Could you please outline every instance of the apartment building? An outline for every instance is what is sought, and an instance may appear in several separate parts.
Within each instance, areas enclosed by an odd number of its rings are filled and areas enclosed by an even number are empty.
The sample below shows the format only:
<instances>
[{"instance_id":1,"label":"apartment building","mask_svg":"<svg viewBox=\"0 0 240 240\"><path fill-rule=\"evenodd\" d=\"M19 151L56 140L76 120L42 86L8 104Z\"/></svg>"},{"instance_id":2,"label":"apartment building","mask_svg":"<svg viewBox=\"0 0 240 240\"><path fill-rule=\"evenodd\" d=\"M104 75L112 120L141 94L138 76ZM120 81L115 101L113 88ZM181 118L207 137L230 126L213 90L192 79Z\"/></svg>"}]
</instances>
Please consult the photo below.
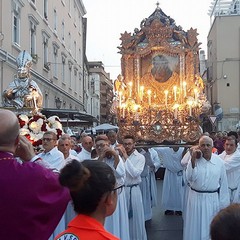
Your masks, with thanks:
<instances>
[{"instance_id":1,"label":"apartment building","mask_svg":"<svg viewBox=\"0 0 240 240\"><path fill-rule=\"evenodd\" d=\"M224 1L214 0L210 9L209 13L212 23L208 36L208 58L207 62L208 70L208 79L206 87L208 98L212 104L213 112L218 119L217 124L218 130L224 131L235 130L240 122L240 7L239 0Z\"/></svg>"},{"instance_id":2,"label":"apartment building","mask_svg":"<svg viewBox=\"0 0 240 240\"><path fill-rule=\"evenodd\" d=\"M90 97L91 99L92 113L95 114L97 113L97 118L100 122L101 123L110 123L115 124L116 120L114 116L111 112L110 110L112 105L113 95L113 84L110 78L110 74L105 72L103 63L100 61L91 61L93 62L89 62L89 72L90 76L91 92L92 96Z\"/></svg>"},{"instance_id":3,"label":"apartment building","mask_svg":"<svg viewBox=\"0 0 240 240\"><path fill-rule=\"evenodd\" d=\"M28 51L33 58L32 77L38 84L43 94L43 113L48 114L56 114L63 118L79 119L81 123L91 126L97 117L88 113L89 103L87 97L90 91L88 65L87 58L85 53L86 47L86 38L87 20L83 17L87 12L81 0L0 0L0 77L1 81L0 88L1 93L6 89L8 85L14 78L17 69L15 59L22 50ZM3 106L1 101L0 106ZM68 124L71 122L67 120Z\"/></svg>"}]
</instances>

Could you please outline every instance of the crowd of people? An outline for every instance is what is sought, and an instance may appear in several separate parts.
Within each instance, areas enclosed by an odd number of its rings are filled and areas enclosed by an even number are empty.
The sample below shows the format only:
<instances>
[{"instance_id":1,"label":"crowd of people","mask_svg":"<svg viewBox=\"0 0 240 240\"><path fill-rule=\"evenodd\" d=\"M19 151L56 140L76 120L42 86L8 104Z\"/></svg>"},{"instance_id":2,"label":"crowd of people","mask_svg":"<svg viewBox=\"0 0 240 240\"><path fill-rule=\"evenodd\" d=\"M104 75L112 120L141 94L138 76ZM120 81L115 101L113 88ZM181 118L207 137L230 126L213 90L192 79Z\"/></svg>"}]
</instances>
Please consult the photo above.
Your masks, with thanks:
<instances>
[{"instance_id":1,"label":"crowd of people","mask_svg":"<svg viewBox=\"0 0 240 240\"><path fill-rule=\"evenodd\" d=\"M236 239L230 235L226 238L226 232L232 232L225 226L224 238L219 237L221 234L216 234L217 228L220 229L223 222L222 217L225 213L230 211L224 210L228 205L240 204L240 169L239 134L233 131L226 133L218 132L204 133L197 144L187 149L175 147L168 148L164 147L155 149L160 153L163 165L166 169L163 183L162 204L166 215L183 215L183 240L187 240L222 239ZM233 236L236 236L237 228L231 220ZM220 210L221 220L216 215ZM215 234L213 238L212 234Z\"/></svg>"},{"instance_id":2,"label":"crowd of people","mask_svg":"<svg viewBox=\"0 0 240 240\"><path fill-rule=\"evenodd\" d=\"M198 143L189 149L177 146L171 147L137 147L134 137L130 135L124 136L120 144L117 140L117 133L113 131L93 137L83 133L78 137L65 134L58 139L56 134L50 131L45 132L42 139L42 152L36 153L32 145L24 136L20 136L18 120L13 112L6 110L0 110L0 176L1 197L0 202L0 239L37 239L41 240L48 239L62 240L77 239L110 239L133 240L147 240L145 222L152 218L152 208L158 204L155 174L162 164L166 169L163 183L162 204L165 215L174 215L182 216L184 224L183 235L184 240L199 240L208 239L217 240L238 239L227 237L230 233L236 237L238 227L231 229L239 217L240 189L240 156L237 132L230 132L225 136L219 133L206 133L200 138Z\"/></svg>"}]
</instances>

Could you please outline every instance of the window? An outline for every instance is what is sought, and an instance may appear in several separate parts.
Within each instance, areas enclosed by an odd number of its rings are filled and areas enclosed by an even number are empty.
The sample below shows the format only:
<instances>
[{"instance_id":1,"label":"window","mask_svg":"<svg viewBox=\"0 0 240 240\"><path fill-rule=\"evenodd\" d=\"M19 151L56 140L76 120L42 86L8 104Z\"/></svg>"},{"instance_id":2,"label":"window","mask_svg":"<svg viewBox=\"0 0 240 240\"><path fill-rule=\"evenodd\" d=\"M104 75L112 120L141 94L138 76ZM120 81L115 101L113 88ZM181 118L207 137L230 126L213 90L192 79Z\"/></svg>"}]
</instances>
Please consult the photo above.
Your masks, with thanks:
<instances>
[{"instance_id":1,"label":"window","mask_svg":"<svg viewBox=\"0 0 240 240\"><path fill-rule=\"evenodd\" d=\"M12 1L12 40L14 44L20 45L20 23L21 7L23 7L21 2L20 2L16 0L14 1Z\"/></svg>"},{"instance_id":2,"label":"window","mask_svg":"<svg viewBox=\"0 0 240 240\"><path fill-rule=\"evenodd\" d=\"M19 46L20 44L20 21L19 17L17 13L14 13L13 18L13 42L18 44Z\"/></svg>"},{"instance_id":3,"label":"window","mask_svg":"<svg viewBox=\"0 0 240 240\"><path fill-rule=\"evenodd\" d=\"M76 41L74 41L74 57L76 60L77 56L77 50Z\"/></svg>"},{"instance_id":4,"label":"window","mask_svg":"<svg viewBox=\"0 0 240 240\"><path fill-rule=\"evenodd\" d=\"M72 64L73 66L72 62L69 61L68 63L69 71L69 87L72 88Z\"/></svg>"},{"instance_id":5,"label":"window","mask_svg":"<svg viewBox=\"0 0 240 240\"><path fill-rule=\"evenodd\" d=\"M62 82L65 83L65 69L66 61L66 57L62 55L62 73L61 71L62 78Z\"/></svg>"},{"instance_id":6,"label":"window","mask_svg":"<svg viewBox=\"0 0 240 240\"><path fill-rule=\"evenodd\" d=\"M43 11L44 17L47 21L48 19L48 0L44 0L43 3Z\"/></svg>"},{"instance_id":7,"label":"window","mask_svg":"<svg viewBox=\"0 0 240 240\"><path fill-rule=\"evenodd\" d=\"M72 0L68 0L69 11L69 15L71 18L72 8Z\"/></svg>"},{"instance_id":8,"label":"window","mask_svg":"<svg viewBox=\"0 0 240 240\"><path fill-rule=\"evenodd\" d=\"M72 41L71 38L71 33L69 31L69 50L71 53L71 46L72 48L71 41Z\"/></svg>"},{"instance_id":9,"label":"window","mask_svg":"<svg viewBox=\"0 0 240 240\"><path fill-rule=\"evenodd\" d=\"M62 36L61 37L63 42L65 39L65 35L64 37L65 33L65 24L63 20L62 22L62 32L61 30L62 34Z\"/></svg>"},{"instance_id":10,"label":"window","mask_svg":"<svg viewBox=\"0 0 240 240\"><path fill-rule=\"evenodd\" d=\"M34 60L35 59L36 61L36 52L37 54L36 47L36 30L37 26L39 23L37 19L32 15L29 15L28 18L29 18L30 30L30 53Z\"/></svg>"},{"instance_id":11,"label":"window","mask_svg":"<svg viewBox=\"0 0 240 240\"><path fill-rule=\"evenodd\" d=\"M54 11L54 30L57 31L57 12L55 8Z\"/></svg>"},{"instance_id":12,"label":"window","mask_svg":"<svg viewBox=\"0 0 240 240\"><path fill-rule=\"evenodd\" d=\"M53 76L56 78L58 78L58 52L59 46L55 44L53 44Z\"/></svg>"},{"instance_id":13,"label":"window","mask_svg":"<svg viewBox=\"0 0 240 240\"><path fill-rule=\"evenodd\" d=\"M50 36L47 32L43 31L42 33L43 39L43 60L44 68L48 70L50 70L50 68L48 58L48 44Z\"/></svg>"}]
</instances>

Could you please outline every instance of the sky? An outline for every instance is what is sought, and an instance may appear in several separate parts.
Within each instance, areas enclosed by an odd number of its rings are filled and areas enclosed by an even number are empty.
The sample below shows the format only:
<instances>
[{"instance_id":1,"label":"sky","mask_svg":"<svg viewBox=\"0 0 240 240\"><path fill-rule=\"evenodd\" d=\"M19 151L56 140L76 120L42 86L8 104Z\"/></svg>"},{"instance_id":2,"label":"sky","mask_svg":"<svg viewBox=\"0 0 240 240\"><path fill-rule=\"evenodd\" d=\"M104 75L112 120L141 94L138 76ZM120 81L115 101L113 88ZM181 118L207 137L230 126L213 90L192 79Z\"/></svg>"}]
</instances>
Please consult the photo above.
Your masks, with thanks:
<instances>
[{"instance_id":1,"label":"sky","mask_svg":"<svg viewBox=\"0 0 240 240\"><path fill-rule=\"evenodd\" d=\"M102 61L106 72L110 73L110 78L114 81L121 72L120 62L121 56L118 52L117 46L120 46L120 41L121 33L128 32L133 33L135 28L140 28L140 24L143 19L148 17L155 11L157 0L82 0L87 12L84 17L87 18L87 52L86 52L88 61ZM181 26L185 32L191 28L196 29L199 34L198 37L198 41L202 43L201 47L207 55L207 36L210 29L210 18L207 14L210 7L210 3L214 0L159 0L159 6L167 16L168 15L175 20L176 24Z\"/></svg>"}]
</instances>

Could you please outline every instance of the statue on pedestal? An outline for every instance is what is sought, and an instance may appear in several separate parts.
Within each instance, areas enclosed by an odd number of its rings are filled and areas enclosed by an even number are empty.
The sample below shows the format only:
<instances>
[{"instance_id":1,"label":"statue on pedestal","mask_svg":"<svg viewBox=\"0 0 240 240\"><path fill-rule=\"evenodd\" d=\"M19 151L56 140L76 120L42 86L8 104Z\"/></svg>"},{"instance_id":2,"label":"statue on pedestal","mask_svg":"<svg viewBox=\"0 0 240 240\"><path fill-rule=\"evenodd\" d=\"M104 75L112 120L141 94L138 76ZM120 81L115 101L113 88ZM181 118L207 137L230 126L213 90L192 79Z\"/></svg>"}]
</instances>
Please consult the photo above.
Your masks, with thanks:
<instances>
[{"instance_id":1,"label":"statue on pedestal","mask_svg":"<svg viewBox=\"0 0 240 240\"><path fill-rule=\"evenodd\" d=\"M42 107L42 103L43 99L42 93L36 82L30 79L30 70L32 66L32 56L25 50L20 53L16 59L18 69L17 76L9 85L3 93L3 105L6 107L14 107L17 109L21 109L25 107L33 109L36 113Z\"/></svg>"}]
</instances>

